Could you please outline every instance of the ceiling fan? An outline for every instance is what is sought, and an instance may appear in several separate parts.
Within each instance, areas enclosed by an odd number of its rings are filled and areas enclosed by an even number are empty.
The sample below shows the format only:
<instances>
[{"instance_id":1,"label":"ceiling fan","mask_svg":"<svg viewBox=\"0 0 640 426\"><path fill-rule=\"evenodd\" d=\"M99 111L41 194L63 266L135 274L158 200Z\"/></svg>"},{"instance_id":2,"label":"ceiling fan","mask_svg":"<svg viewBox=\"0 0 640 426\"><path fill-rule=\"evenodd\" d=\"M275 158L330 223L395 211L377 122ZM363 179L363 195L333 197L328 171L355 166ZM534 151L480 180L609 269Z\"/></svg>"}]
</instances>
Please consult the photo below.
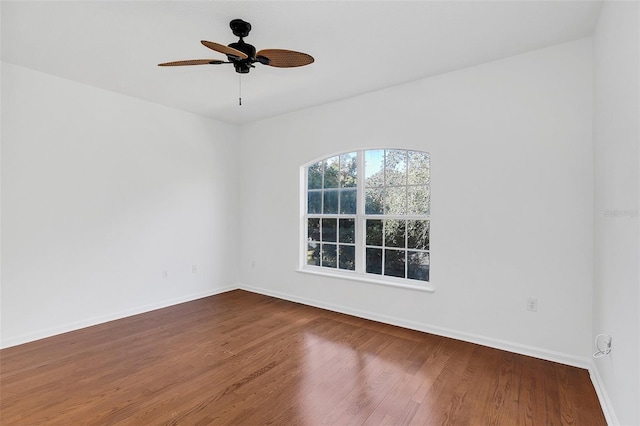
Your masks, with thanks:
<instances>
[{"instance_id":1,"label":"ceiling fan","mask_svg":"<svg viewBox=\"0 0 640 426\"><path fill-rule=\"evenodd\" d=\"M176 61L158 64L158 66L178 66L201 65L213 65L230 63L234 65L236 73L244 74L249 73L250 69L255 67L253 64L257 62L265 65L282 68L297 67L308 65L314 62L314 58L308 54L291 50L275 49L264 49L256 52L255 47L249 44L244 42L243 38L248 36L251 29L251 24L241 19L235 19L230 22L230 26L234 35L240 38L238 42L232 43L227 46L213 42L202 40L201 43L208 48L226 55L227 61L215 59L200 59Z\"/></svg>"}]
</instances>

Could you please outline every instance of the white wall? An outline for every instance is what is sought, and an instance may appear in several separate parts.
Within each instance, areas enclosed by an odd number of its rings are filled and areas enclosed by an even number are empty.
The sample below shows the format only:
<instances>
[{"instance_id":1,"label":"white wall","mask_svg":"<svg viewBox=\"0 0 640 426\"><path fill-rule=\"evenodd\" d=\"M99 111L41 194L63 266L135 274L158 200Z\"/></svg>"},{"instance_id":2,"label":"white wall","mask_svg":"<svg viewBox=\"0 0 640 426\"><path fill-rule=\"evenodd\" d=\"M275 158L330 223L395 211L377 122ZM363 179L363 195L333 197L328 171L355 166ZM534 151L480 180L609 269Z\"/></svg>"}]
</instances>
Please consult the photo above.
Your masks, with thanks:
<instances>
[{"instance_id":1,"label":"white wall","mask_svg":"<svg viewBox=\"0 0 640 426\"><path fill-rule=\"evenodd\" d=\"M2 63L2 347L8 346L111 319L215 293L236 283L237 188L228 183L238 175L236 142L239 134L234 126L79 84L9 64ZM198 264L198 274L192 274L191 264ZM169 271L165 280L163 270Z\"/></svg>"},{"instance_id":2,"label":"white wall","mask_svg":"<svg viewBox=\"0 0 640 426\"><path fill-rule=\"evenodd\" d=\"M592 54L591 38L577 41L454 72L244 126L241 130L242 150L242 207L241 281L247 288L304 302L582 366L588 365L591 335L593 236ZM385 146L425 150L432 154L432 247L431 276L435 294L296 273L299 242L299 166L315 158L352 149ZM538 297L539 305L537 314L525 310L526 296Z\"/></svg>"},{"instance_id":3,"label":"white wall","mask_svg":"<svg viewBox=\"0 0 640 426\"><path fill-rule=\"evenodd\" d=\"M608 411L612 414L610 424L640 425L640 262L640 219L637 212L640 207L640 83L639 2L621 2L605 1L594 37L594 84L595 205L595 261L593 334L606 333L612 336L612 354L594 361Z\"/></svg>"}]
</instances>

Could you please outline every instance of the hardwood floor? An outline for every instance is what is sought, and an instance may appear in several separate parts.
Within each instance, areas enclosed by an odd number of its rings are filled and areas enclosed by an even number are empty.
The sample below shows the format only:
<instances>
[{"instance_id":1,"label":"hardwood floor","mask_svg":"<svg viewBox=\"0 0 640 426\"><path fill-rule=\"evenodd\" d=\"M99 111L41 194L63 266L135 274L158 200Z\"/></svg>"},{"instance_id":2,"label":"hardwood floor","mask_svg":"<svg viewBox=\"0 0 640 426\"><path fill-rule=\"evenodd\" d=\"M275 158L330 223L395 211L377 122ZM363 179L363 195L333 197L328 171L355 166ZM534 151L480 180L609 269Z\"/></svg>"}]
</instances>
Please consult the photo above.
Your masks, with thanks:
<instances>
[{"instance_id":1,"label":"hardwood floor","mask_svg":"<svg viewBox=\"0 0 640 426\"><path fill-rule=\"evenodd\" d=\"M373 322L238 290L6 349L0 351L0 424L5 425L58 424L62 425L163 424L308 425L381 424L449 425L541 425L549 424L606 425L588 371L468 343Z\"/></svg>"}]
</instances>

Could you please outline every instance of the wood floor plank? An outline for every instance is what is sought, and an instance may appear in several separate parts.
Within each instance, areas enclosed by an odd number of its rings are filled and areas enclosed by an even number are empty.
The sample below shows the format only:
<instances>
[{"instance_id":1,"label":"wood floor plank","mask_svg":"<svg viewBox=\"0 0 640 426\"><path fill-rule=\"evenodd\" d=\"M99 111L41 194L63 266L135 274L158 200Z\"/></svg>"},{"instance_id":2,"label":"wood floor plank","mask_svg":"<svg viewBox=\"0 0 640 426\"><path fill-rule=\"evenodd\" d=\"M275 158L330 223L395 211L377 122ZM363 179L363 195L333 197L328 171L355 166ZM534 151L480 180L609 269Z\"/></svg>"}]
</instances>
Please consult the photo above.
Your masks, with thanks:
<instances>
[{"instance_id":1,"label":"wood floor plank","mask_svg":"<svg viewBox=\"0 0 640 426\"><path fill-rule=\"evenodd\" d=\"M0 425L102 425L106 424L281 425L353 424L426 425L535 425L556 424L597 426L606 424L587 371L559 364L323 310L238 290L87 328L0 351Z\"/></svg>"},{"instance_id":2,"label":"wood floor plank","mask_svg":"<svg viewBox=\"0 0 640 426\"><path fill-rule=\"evenodd\" d=\"M410 425L452 424L452 418L456 412L464 402L463 398L464 396L459 390L459 384L465 381L465 370L471 358L475 345L464 344L460 342L448 341L448 346L455 354L449 357L421 404L415 415L411 420Z\"/></svg>"},{"instance_id":3,"label":"wood floor plank","mask_svg":"<svg viewBox=\"0 0 640 426\"><path fill-rule=\"evenodd\" d=\"M363 424L370 416L402 377L406 357L415 347L416 343L402 339L389 336L388 341L381 349L374 354L366 354L362 357L362 361L357 381L358 385L353 387L353 391L336 407L335 413L337 417L333 419L329 417L324 419L330 424L337 424L341 422L348 424Z\"/></svg>"},{"instance_id":4,"label":"wood floor plank","mask_svg":"<svg viewBox=\"0 0 640 426\"><path fill-rule=\"evenodd\" d=\"M510 419L517 418L517 390L520 386L520 376L513 373L519 364L520 357L507 352L494 350L492 355L487 354L489 358L494 358L497 362L494 364L485 359L485 363L495 367L482 379L489 381L490 385L487 394L488 398L485 402L485 408L483 414L483 419L486 425L492 425L503 424L506 419Z\"/></svg>"},{"instance_id":5,"label":"wood floor plank","mask_svg":"<svg viewBox=\"0 0 640 426\"><path fill-rule=\"evenodd\" d=\"M370 425L375 425L397 419L394 421L399 422L406 417L408 410L413 416L416 412L409 407L415 404L411 399L407 399L407 395L411 395L415 394L421 384L421 377L408 373L403 374L399 374L399 379L389 392L381 395L382 399L376 408L371 413L363 424Z\"/></svg>"},{"instance_id":6,"label":"wood floor plank","mask_svg":"<svg viewBox=\"0 0 640 426\"><path fill-rule=\"evenodd\" d=\"M301 402L297 405L291 405L280 415L275 418L276 424L290 424L285 421L298 411L299 407L303 407L305 414L311 418L322 419L335 407L340 403L357 382L357 378L361 367L360 353L371 353L380 348L381 343L386 337L367 328L349 327L349 337L345 340L346 335L333 339L329 336L314 332L312 336L307 336L311 341L321 343L314 346L314 350L306 354L304 362L305 366L304 374L297 385L300 393L298 398ZM338 322L343 326L339 328L344 331L344 322Z\"/></svg>"}]
</instances>

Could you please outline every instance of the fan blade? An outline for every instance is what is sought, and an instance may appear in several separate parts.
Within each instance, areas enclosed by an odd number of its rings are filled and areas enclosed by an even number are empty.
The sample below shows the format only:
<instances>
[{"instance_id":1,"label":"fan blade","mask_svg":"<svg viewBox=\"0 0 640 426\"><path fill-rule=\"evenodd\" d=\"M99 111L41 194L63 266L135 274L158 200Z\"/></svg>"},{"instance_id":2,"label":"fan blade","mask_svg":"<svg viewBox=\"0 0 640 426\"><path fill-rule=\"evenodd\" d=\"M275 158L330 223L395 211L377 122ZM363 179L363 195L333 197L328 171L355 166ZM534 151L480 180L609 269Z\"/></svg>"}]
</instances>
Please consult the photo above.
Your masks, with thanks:
<instances>
[{"instance_id":1,"label":"fan blade","mask_svg":"<svg viewBox=\"0 0 640 426\"><path fill-rule=\"evenodd\" d=\"M256 58L263 57L268 59L268 63L258 60L266 65L283 68L304 66L314 62L314 58L311 56L305 53L288 50L278 49L264 49L256 53Z\"/></svg>"},{"instance_id":2,"label":"fan blade","mask_svg":"<svg viewBox=\"0 0 640 426\"><path fill-rule=\"evenodd\" d=\"M158 66L179 66L196 65L217 64L230 63L224 61L212 59L195 59L193 60L186 60L170 62L158 64Z\"/></svg>"},{"instance_id":3,"label":"fan blade","mask_svg":"<svg viewBox=\"0 0 640 426\"><path fill-rule=\"evenodd\" d=\"M234 57L241 59L247 59L248 57L246 54L236 49L223 45L213 42L202 40L201 43L205 46L215 51Z\"/></svg>"}]
</instances>

